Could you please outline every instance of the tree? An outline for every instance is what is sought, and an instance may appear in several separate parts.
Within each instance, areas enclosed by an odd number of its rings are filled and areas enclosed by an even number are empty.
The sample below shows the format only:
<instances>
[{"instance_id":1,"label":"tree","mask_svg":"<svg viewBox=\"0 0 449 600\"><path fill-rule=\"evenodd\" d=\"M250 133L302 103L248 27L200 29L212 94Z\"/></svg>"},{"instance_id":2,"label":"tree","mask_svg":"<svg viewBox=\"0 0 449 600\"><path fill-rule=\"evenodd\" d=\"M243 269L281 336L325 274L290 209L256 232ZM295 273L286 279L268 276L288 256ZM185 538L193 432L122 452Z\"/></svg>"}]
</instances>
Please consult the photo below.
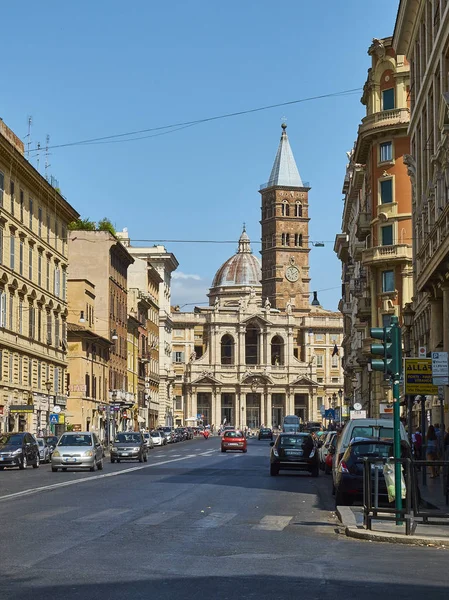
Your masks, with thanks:
<instances>
[{"instance_id":1,"label":"tree","mask_svg":"<svg viewBox=\"0 0 449 600\"><path fill-rule=\"evenodd\" d=\"M112 235L116 236L116 230L112 223L109 219L105 217L98 222L98 226L97 229L99 231L109 231Z\"/></svg>"},{"instance_id":2,"label":"tree","mask_svg":"<svg viewBox=\"0 0 449 600\"><path fill-rule=\"evenodd\" d=\"M96 229L96 223L87 218L83 219L81 219L81 218L76 220L69 223L68 226L68 230L73 231L77 230L90 231L95 231Z\"/></svg>"}]
</instances>

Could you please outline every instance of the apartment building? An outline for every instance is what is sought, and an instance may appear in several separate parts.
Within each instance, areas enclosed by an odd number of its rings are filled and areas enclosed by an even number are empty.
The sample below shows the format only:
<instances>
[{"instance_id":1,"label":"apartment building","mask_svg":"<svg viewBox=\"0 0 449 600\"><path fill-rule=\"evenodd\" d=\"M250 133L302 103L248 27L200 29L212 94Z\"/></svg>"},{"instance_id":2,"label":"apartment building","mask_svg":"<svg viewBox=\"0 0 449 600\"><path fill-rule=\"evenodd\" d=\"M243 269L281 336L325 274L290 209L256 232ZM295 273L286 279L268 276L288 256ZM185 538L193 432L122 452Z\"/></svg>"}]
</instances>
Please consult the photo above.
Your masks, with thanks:
<instances>
[{"instance_id":1,"label":"apartment building","mask_svg":"<svg viewBox=\"0 0 449 600\"><path fill-rule=\"evenodd\" d=\"M27 430L33 433L63 430L67 403L66 387L67 351L67 224L79 216L76 211L66 200L25 158L23 142L0 119L0 377L0 431Z\"/></svg>"}]
</instances>

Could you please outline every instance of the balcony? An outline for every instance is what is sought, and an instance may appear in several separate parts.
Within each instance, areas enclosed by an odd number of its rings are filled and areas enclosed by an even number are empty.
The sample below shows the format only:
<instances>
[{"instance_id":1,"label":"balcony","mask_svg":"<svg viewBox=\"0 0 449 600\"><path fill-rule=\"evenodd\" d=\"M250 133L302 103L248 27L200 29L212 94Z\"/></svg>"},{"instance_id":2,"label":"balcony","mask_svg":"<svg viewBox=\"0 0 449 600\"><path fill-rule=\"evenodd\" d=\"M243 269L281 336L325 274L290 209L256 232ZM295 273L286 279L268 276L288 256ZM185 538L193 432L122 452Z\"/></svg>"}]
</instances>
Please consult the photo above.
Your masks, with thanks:
<instances>
[{"instance_id":1,"label":"balcony","mask_svg":"<svg viewBox=\"0 0 449 600\"><path fill-rule=\"evenodd\" d=\"M397 244L399 245L378 246L366 249L362 253L362 263L365 265L374 265L384 263L388 263L412 261L412 248L405 244Z\"/></svg>"},{"instance_id":2,"label":"balcony","mask_svg":"<svg viewBox=\"0 0 449 600\"><path fill-rule=\"evenodd\" d=\"M360 297L358 298L357 307L357 316L361 319L364 317L369 317L371 314L371 298L364 297Z\"/></svg>"},{"instance_id":3,"label":"balcony","mask_svg":"<svg viewBox=\"0 0 449 600\"><path fill-rule=\"evenodd\" d=\"M367 116L363 118L358 130L358 138L354 155L353 160L358 163L366 163L372 142L372 135L384 130L397 129L401 128L406 129L410 120L410 110L407 108L397 108L391 110L381 111Z\"/></svg>"},{"instance_id":4,"label":"balcony","mask_svg":"<svg viewBox=\"0 0 449 600\"><path fill-rule=\"evenodd\" d=\"M348 302L344 301L343 303L341 312L344 314L350 314L352 311L352 302Z\"/></svg>"},{"instance_id":5,"label":"balcony","mask_svg":"<svg viewBox=\"0 0 449 600\"><path fill-rule=\"evenodd\" d=\"M371 220L372 216L370 212L364 212L359 213L356 224L356 236L359 241L364 241L369 234L371 230Z\"/></svg>"}]
</instances>

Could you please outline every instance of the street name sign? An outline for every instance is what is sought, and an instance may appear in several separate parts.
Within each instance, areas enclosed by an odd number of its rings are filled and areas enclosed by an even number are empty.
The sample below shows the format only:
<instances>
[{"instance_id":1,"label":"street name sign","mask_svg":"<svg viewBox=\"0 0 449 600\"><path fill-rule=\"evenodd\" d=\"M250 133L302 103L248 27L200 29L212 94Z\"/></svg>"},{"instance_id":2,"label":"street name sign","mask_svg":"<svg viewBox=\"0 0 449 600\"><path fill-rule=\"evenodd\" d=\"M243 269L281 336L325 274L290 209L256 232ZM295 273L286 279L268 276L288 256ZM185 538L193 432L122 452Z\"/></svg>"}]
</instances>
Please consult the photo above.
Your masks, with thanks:
<instances>
[{"instance_id":1,"label":"street name sign","mask_svg":"<svg viewBox=\"0 0 449 600\"><path fill-rule=\"evenodd\" d=\"M432 383L437 386L443 386L449 384L449 375L448 356L448 352L432 352Z\"/></svg>"},{"instance_id":2,"label":"street name sign","mask_svg":"<svg viewBox=\"0 0 449 600\"><path fill-rule=\"evenodd\" d=\"M365 419L366 417L366 410L352 410L354 411L350 411L350 419Z\"/></svg>"},{"instance_id":3,"label":"street name sign","mask_svg":"<svg viewBox=\"0 0 449 600\"><path fill-rule=\"evenodd\" d=\"M404 378L406 395L438 395L438 388L432 382L432 358L406 358L405 361Z\"/></svg>"}]
</instances>

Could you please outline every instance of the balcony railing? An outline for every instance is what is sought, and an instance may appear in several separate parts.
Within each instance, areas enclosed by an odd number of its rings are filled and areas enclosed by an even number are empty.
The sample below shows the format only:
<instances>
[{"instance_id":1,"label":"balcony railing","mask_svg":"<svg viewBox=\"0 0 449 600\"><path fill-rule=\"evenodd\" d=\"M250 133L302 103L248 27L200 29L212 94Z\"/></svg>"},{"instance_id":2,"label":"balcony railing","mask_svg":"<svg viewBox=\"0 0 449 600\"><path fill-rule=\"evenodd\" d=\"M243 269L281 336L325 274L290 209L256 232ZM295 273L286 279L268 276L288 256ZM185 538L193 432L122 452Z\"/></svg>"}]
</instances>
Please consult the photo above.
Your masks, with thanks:
<instances>
[{"instance_id":1,"label":"balcony railing","mask_svg":"<svg viewBox=\"0 0 449 600\"><path fill-rule=\"evenodd\" d=\"M397 108L395 109L387 110L374 113L363 118L359 130L359 134L367 131L368 130L387 126L391 126L408 123L410 119L410 112L409 108Z\"/></svg>"},{"instance_id":2,"label":"balcony railing","mask_svg":"<svg viewBox=\"0 0 449 600\"><path fill-rule=\"evenodd\" d=\"M405 244L397 244L399 245L378 246L366 249L362 253L362 263L365 265L380 262L386 262L412 260L412 248Z\"/></svg>"},{"instance_id":3,"label":"balcony railing","mask_svg":"<svg viewBox=\"0 0 449 600\"><path fill-rule=\"evenodd\" d=\"M361 241L365 240L369 234L371 230L371 222L372 216L370 212L360 212L357 219L356 226L356 234L357 238Z\"/></svg>"}]
</instances>

